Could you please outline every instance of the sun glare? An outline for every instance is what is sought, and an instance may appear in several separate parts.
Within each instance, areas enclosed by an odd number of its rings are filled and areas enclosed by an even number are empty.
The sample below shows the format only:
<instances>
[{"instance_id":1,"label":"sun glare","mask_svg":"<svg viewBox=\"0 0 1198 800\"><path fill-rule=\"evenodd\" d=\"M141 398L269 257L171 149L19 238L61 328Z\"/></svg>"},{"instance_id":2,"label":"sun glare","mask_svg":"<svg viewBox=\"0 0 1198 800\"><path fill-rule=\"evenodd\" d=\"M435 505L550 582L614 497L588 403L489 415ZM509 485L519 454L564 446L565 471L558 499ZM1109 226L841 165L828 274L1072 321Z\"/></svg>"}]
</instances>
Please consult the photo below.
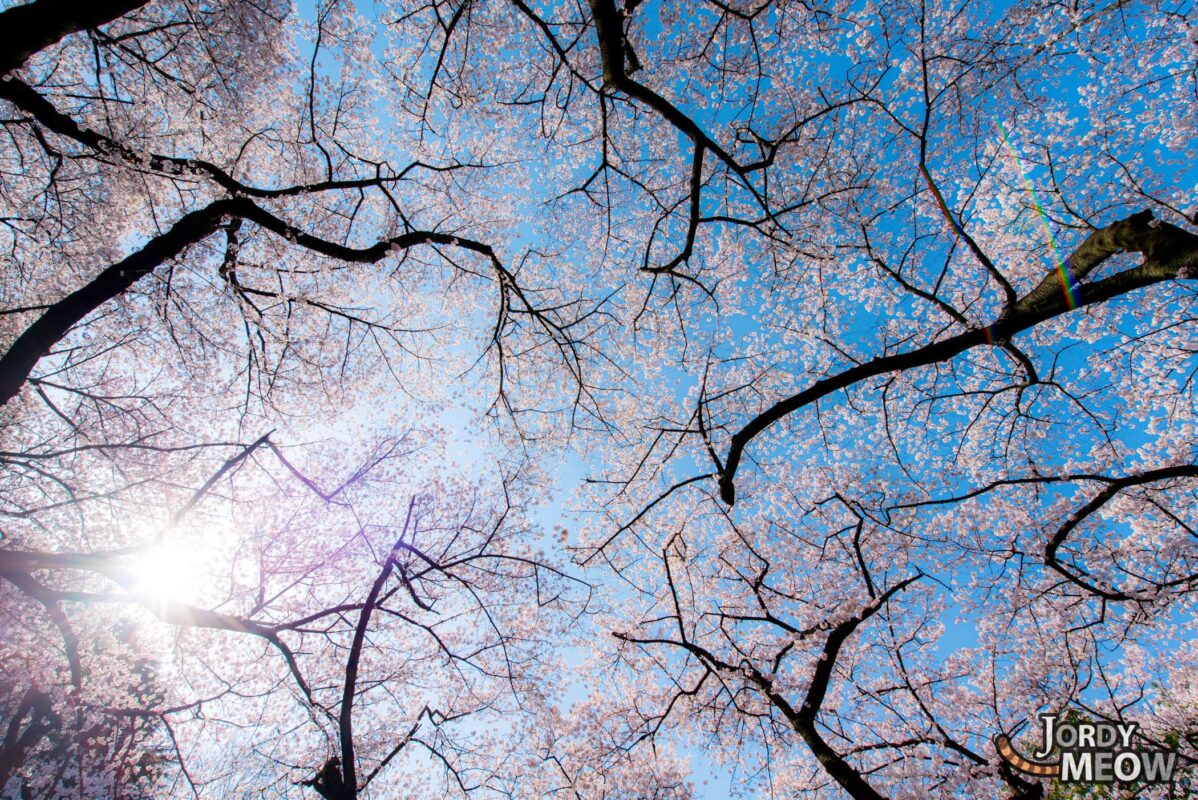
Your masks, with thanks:
<instances>
[{"instance_id":1,"label":"sun glare","mask_svg":"<svg viewBox=\"0 0 1198 800\"><path fill-rule=\"evenodd\" d=\"M195 551L177 542L164 542L149 549L139 558L134 568L136 579L133 588L135 592L149 595L165 600L185 601L191 598L202 585L202 573L200 559Z\"/></svg>"}]
</instances>

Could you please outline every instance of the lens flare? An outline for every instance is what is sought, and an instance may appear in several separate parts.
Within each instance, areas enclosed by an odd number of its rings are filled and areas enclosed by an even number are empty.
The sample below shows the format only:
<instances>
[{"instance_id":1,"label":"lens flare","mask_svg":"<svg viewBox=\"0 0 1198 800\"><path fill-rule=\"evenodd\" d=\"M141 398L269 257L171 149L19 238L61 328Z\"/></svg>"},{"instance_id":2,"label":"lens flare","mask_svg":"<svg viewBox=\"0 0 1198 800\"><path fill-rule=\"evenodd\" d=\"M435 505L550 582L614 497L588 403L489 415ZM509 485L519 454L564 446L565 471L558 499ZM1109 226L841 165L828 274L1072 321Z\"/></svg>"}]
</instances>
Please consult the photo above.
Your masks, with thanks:
<instances>
[{"instance_id":1,"label":"lens flare","mask_svg":"<svg viewBox=\"0 0 1198 800\"><path fill-rule=\"evenodd\" d=\"M1077 309L1077 300L1073 281L1069 273L1065 259L1061 256L1060 251L1046 213L1039 199L1033 184L1023 166L1023 159L1016 151L1005 128L997 118L995 121L1000 137L1024 183L1026 191L1031 199L1031 204L1042 225L1054 259L1057 275L1068 306L1070 310Z\"/></svg>"}]
</instances>

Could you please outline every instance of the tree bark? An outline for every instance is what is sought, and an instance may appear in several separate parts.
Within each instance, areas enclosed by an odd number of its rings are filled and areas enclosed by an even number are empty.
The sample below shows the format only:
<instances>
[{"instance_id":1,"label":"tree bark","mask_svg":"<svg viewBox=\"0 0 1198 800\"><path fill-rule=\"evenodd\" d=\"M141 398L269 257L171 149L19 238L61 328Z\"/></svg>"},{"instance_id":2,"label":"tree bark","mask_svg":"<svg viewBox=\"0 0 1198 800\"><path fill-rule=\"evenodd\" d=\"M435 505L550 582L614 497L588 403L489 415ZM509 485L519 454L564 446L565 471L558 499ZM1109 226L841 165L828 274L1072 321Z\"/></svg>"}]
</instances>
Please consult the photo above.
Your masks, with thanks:
<instances>
[{"instance_id":1,"label":"tree bark","mask_svg":"<svg viewBox=\"0 0 1198 800\"><path fill-rule=\"evenodd\" d=\"M106 24L129 12L147 4L147 0L110 0L106 2L91 0L37 0L31 3L10 8L0 13L0 76L21 67L33 54L59 41L69 34Z\"/></svg>"}]
</instances>

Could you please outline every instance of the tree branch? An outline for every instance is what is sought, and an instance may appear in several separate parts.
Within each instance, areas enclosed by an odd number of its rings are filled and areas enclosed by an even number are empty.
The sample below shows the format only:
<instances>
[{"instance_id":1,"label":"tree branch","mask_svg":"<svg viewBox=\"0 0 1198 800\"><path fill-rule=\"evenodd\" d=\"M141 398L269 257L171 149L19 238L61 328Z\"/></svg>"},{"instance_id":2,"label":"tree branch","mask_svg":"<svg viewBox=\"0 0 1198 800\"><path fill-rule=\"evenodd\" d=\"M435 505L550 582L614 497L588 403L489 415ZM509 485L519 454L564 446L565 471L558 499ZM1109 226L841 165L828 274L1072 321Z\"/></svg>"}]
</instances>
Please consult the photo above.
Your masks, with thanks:
<instances>
[{"instance_id":1,"label":"tree branch","mask_svg":"<svg viewBox=\"0 0 1198 800\"><path fill-rule=\"evenodd\" d=\"M131 11L146 5L147 0L109 0L102 2L95 0L37 0L31 3L10 8L0 13L0 76L17 69L35 53L59 41L67 35L106 24Z\"/></svg>"},{"instance_id":2,"label":"tree branch","mask_svg":"<svg viewBox=\"0 0 1198 800\"><path fill-rule=\"evenodd\" d=\"M946 361L975 346L997 344L1044 321L1078 308L1099 303L1164 280L1198 278L1198 236L1175 226L1153 220L1152 212L1146 210L1092 233L1068 260L1070 272L1080 281L1102 262L1121 251L1142 253L1146 258L1141 264L1091 284L1062 285L1055 270L990 326L972 329L915 350L878 357L820 380L801 392L777 402L754 417L732 437L725 466L719 478L720 497L728 506L735 503L735 475L746 446L770 426L836 391L877 376Z\"/></svg>"},{"instance_id":3,"label":"tree branch","mask_svg":"<svg viewBox=\"0 0 1198 800\"><path fill-rule=\"evenodd\" d=\"M492 250L488 245L453 235L428 231L415 231L379 241L367 248L355 248L311 235L293 226L246 198L216 200L204 208L186 214L168 231L153 238L138 251L101 271L91 282L52 305L20 334L0 360L0 405L8 403L27 381L34 367L73 327L104 303L123 294L139 280L163 264L217 231L227 217L240 217L314 252L351 263L376 263L398 249L405 249L422 244L436 244L459 247L486 256L496 268L504 288L519 293Z\"/></svg>"}]
</instances>

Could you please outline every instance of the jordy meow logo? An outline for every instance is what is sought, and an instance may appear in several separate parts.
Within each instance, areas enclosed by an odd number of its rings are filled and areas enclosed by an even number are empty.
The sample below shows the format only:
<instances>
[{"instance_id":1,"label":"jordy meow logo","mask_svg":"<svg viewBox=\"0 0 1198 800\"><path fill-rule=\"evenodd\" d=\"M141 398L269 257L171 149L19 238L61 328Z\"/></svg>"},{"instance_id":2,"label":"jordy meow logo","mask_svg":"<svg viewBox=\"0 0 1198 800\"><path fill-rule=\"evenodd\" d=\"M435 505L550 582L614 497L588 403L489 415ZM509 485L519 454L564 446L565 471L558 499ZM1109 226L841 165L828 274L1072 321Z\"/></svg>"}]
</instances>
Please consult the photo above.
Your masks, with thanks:
<instances>
[{"instance_id":1,"label":"jordy meow logo","mask_svg":"<svg viewBox=\"0 0 1198 800\"><path fill-rule=\"evenodd\" d=\"M1139 724L1099 722L1069 718L1054 713L1040 716L1043 728L1043 748L1028 759L1017 753L1007 735L998 735L994 741L999 754L1008 765L1029 775L1055 778L1064 783L1168 783L1172 778L1177 756L1176 752L1138 748L1134 741ZM1045 762L1055 751L1059 760Z\"/></svg>"}]
</instances>

